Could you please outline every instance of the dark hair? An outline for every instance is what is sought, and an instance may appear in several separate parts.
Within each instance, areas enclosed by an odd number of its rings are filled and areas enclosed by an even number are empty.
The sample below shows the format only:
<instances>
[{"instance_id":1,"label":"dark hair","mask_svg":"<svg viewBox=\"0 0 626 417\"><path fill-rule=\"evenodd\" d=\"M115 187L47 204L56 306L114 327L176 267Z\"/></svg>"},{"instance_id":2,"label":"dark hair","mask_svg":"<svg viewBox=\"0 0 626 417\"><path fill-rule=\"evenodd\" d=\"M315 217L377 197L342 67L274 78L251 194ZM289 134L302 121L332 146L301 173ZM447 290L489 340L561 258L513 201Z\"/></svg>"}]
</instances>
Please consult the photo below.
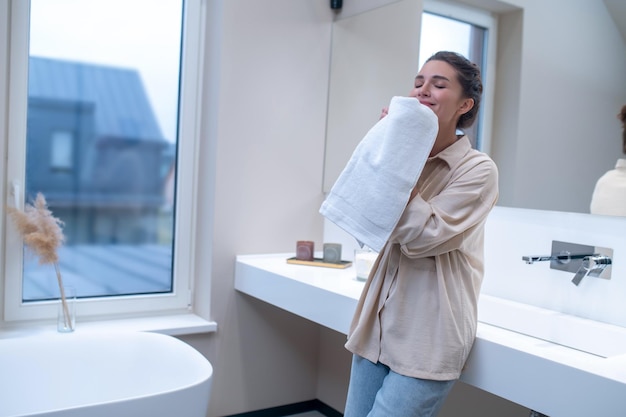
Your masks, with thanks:
<instances>
[{"instance_id":1,"label":"dark hair","mask_svg":"<svg viewBox=\"0 0 626 417\"><path fill-rule=\"evenodd\" d=\"M622 109L616 117L622 121L622 152L626 154L626 104L622 105Z\"/></svg>"},{"instance_id":2,"label":"dark hair","mask_svg":"<svg viewBox=\"0 0 626 417\"><path fill-rule=\"evenodd\" d=\"M426 62L435 60L446 62L456 70L458 78L463 90L463 97L474 99L474 106L466 113L462 115L457 123L457 128L466 128L471 126L475 120L479 110L483 88L481 77L481 73L479 67L460 54L454 52L444 51L439 51L430 57Z\"/></svg>"}]
</instances>

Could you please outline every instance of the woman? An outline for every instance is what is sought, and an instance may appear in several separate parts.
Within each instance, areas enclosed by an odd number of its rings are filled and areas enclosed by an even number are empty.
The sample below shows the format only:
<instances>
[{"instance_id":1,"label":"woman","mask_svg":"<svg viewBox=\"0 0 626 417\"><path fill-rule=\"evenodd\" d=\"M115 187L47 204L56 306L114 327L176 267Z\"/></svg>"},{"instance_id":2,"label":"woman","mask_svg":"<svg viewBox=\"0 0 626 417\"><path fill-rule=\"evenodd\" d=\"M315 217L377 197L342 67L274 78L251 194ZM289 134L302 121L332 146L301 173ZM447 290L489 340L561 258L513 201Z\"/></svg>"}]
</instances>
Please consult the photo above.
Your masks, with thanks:
<instances>
[{"instance_id":1,"label":"woman","mask_svg":"<svg viewBox=\"0 0 626 417\"><path fill-rule=\"evenodd\" d=\"M626 216L626 158L619 158L614 169L607 172L598 179L593 192L590 207L591 214L609 215L618 216ZM622 123L622 152L626 156L626 105L624 105L617 117Z\"/></svg>"},{"instance_id":2,"label":"woman","mask_svg":"<svg viewBox=\"0 0 626 417\"><path fill-rule=\"evenodd\" d=\"M484 271L483 260L484 223L497 198L497 168L489 157L471 148L468 137L457 135L457 129L472 126L479 108L482 91L482 84L478 67L457 53L438 52L427 61L415 79L415 85L410 95L432 109L438 118L439 130L431 153L402 216L379 256L366 283L350 328L346 348L354 354L345 417L384 417L435 416L454 383L459 377L474 341L477 324L477 301Z\"/></svg>"}]
</instances>

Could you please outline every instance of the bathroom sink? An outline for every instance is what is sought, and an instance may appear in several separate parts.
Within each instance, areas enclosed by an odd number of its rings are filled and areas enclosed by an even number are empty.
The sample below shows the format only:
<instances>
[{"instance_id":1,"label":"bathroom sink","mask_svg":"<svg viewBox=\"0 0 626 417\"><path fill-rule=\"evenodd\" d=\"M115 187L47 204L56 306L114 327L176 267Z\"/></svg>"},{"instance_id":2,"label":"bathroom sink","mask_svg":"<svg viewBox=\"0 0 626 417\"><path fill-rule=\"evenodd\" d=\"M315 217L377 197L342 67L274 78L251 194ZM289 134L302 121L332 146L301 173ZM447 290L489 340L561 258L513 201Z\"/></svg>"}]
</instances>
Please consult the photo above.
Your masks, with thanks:
<instances>
[{"instance_id":1,"label":"bathroom sink","mask_svg":"<svg viewBox=\"0 0 626 417\"><path fill-rule=\"evenodd\" d=\"M617 355L626 354L626 328L570 315L547 309L484 294L481 294L479 302L478 315L479 322L516 332L604 358L612 357Z\"/></svg>"}]
</instances>

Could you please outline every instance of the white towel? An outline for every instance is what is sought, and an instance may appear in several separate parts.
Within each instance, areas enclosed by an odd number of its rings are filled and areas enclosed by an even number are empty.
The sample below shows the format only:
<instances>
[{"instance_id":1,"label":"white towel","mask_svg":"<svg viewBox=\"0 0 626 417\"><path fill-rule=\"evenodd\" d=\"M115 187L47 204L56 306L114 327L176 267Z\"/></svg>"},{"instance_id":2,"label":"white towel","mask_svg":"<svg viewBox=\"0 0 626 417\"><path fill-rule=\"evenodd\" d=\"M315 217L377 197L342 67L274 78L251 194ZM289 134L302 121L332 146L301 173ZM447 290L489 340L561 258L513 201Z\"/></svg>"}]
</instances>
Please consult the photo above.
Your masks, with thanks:
<instances>
[{"instance_id":1,"label":"white towel","mask_svg":"<svg viewBox=\"0 0 626 417\"><path fill-rule=\"evenodd\" d=\"M416 184L432 149L438 130L438 119L431 109L423 105L414 97L392 97L387 116L380 120L369 131L355 149L350 159L319 210L321 214L364 244L377 251L381 250L397 223L408 201L412 190Z\"/></svg>"}]
</instances>

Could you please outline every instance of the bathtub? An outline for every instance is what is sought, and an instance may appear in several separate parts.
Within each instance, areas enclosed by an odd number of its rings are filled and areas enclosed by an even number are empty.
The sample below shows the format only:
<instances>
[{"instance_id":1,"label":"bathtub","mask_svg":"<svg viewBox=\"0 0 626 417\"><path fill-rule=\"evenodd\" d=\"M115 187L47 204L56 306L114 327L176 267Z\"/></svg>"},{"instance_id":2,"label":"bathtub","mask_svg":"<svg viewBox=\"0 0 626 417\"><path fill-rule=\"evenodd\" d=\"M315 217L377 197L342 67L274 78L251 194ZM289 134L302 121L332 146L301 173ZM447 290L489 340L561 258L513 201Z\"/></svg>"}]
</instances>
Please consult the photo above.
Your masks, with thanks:
<instances>
[{"instance_id":1,"label":"bathtub","mask_svg":"<svg viewBox=\"0 0 626 417\"><path fill-rule=\"evenodd\" d=\"M69 334L48 333L38 336L0 340L0 417L34 416L59 417L133 417L137 416L166 417L206 417L212 379L212 366L201 354L187 344L173 337L154 333L131 332L117 333L83 333L77 331Z\"/></svg>"}]
</instances>

